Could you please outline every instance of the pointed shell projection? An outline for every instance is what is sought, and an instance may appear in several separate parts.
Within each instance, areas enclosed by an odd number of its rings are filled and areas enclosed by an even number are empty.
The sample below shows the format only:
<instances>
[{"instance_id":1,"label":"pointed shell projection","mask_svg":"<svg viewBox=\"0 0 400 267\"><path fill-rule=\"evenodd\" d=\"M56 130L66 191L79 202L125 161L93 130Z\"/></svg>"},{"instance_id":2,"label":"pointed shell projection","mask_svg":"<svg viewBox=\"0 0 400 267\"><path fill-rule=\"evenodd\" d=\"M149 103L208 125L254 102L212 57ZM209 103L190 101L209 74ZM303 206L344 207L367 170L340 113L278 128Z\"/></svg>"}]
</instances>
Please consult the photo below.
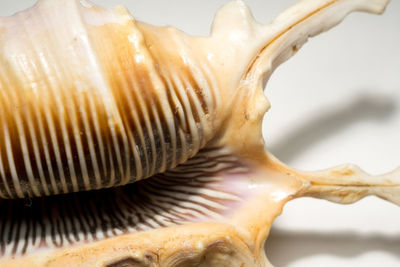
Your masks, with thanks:
<instances>
[{"instance_id":1,"label":"pointed shell projection","mask_svg":"<svg viewBox=\"0 0 400 267\"><path fill-rule=\"evenodd\" d=\"M190 36L172 27L158 27L137 21L123 8L102 9L85 0L41 0L33 7L9 17L0 18L0 208L0 266L269 266L264 250L264 244L273 221L287 201L302 196L310 196L342 203L354 202L368 195L375 195L400 205L399 170L380 176L370 176L351 164L317 172L301 172L287 167L265 149L261 131L262 118L270 106L262 90L274 69L294 54L309 38L333 27L352 11L383 12L388 0L304 0L286 10L269 25L263 25L255 21L246 5L240 1L229 2L217 12L209 37Z\"/></svg>"}]
</instances>

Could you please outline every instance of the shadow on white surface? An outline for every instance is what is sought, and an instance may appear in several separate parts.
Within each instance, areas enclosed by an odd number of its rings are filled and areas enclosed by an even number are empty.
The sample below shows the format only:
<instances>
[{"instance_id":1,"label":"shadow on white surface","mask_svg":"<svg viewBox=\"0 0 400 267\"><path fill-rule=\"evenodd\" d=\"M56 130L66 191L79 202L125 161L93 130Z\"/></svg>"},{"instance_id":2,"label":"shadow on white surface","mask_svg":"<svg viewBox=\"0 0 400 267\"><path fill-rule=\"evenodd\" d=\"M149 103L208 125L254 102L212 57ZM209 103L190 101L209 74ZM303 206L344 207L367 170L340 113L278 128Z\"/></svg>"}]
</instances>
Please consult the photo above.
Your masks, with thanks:
<instances>
[{"instance_id":1,"label":"shadow on white surface","mask_svg":"<svg viewBox=\"0 0 400 267\"><path fill-rule=\"evenodd\" d=\"M398 266L400 259L400 234L397 227L390 225L400 221L399 213L386 214L396 207L377 199L366 199L357 206L343 206L321 201L313 203L299 201L285 208L282 216L276 221L266 244L266 251L268 259L275 267L304 266ZM315 116L306 118L271 143L269 150L282 161L290 165L306 154L308 150L343 132L352 131L354 125L362 123L369 123L371 127L378 127L398 117L399 100L398 96L383 93L378 90L360 90L365 92L339 102L332 103L324 108L315 112ZM362 147L362 153L367 153L368 149L374 149L374 145L367 147ZM377 216L382 215L379 219L366 216L372 212ZM384 164L380 161L375 164L379 166ZM391 219L391 223L380 221ZM346 224L350 224L350 228L344 229ZM380 227L389 227L380 231ZM335 151L327 151L327 153L335 153ZM388 258L388 262L380 262ZM382 137L383 143L386 138ZM342 220L348 222L343 224Z\"/></svg>"},{"instance_id":2,"label":"shadow on white surface","mask_svg":"<svg viewBox=\"0 0 400 267\"><path fill-rule=\"evenodd\" d=\"M391 117L395 112L397 107L396 98L390 95L365 93L367 94L357 96L349 102L340 103L332 107L327 106L325 110L320 110L317 115L310 120L305 119L304 122L294 129L288 134L281 137L272 144L269 149L275 156L284 162L289 163L299 156L313 145L317 143L322 142L328 137L334 135L352 125L364 121L374 121L382 123Z\"/></svg>"},{"instance_id":3,"label":"shadow on white surface","mask_svg":"<svg viewBox=\"0 0 400 267\"><path fill-rule=\"evenodd\" d=\"M395 257L400 260L400 234L392 236L371 233L369 234L360 234L347 231L331 233L327 232L323 233L319 232L289 231L273 227L270 235L266 243L266 250L267 256L272 264L277 267L286 267L295 262L308 257L314 257L318 255L328 255L340 258L354 258L363 254L374 251L383 251L391 256ZM381 266L388 266L383 263Z\"/></svg>"}]
</instances>

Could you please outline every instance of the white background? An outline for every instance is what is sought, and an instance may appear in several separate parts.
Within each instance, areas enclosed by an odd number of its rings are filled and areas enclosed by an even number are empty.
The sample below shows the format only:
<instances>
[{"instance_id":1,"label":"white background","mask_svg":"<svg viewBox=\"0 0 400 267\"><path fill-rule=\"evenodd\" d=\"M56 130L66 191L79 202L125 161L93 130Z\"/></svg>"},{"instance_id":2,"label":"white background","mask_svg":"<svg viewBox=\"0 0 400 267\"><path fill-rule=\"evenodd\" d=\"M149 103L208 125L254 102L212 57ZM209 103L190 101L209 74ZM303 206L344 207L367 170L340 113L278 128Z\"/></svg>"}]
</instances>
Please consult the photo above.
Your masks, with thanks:
<instances>
[{"instance_id":1,"label":"white background","mask_svg":"<svg viewBox=\"0 0 400 267\"><path fill-rule=\"evenodd\" d=\"M279 158L293 167L308 170L321 169L348 162L355 163L372 174L387 172L400 165L400 1L393 0L384 15L377 16L361 13L351 14L342 24L330 31L310 40L294 57L277 69L267 86L266 94L272 104L264 122L264 134L268 147ZM274 224L271 235L267 242L267 254L271 262L278 267L323 266L400 266L400 208L372 197L351 205L344 206L313 199L301 199L290 202ZM207 35L215 10L227 1L163 0L96 0L95 3L108 6L119 4L127 6L136 19L159 25L173 25L193 35ZM248 3L259 22L268 23L281 11L295 1L284 0L249 0ZM32 5L34 0L0 0L0 15L5 16Z\"/></svg>"}]
</instances>

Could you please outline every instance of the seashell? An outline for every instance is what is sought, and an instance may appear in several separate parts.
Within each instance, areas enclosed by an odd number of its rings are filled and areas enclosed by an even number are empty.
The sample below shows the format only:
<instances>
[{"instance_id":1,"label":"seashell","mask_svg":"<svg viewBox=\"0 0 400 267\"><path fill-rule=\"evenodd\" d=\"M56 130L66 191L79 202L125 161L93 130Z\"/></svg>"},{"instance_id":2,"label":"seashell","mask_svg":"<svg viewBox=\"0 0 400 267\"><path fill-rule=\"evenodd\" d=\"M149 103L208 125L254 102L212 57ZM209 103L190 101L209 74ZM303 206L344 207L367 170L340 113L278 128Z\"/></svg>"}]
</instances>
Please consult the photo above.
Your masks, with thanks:
<instances>
[{"instance_id":1,"label":"seashell","mask_svg":"<svg viewBox=\"0 0 400 267\"><path fill-rule=\"evenodd\" d=\"M309 172L294 170L281 162L265 149L261 131L261 121L269 106L263 88L274 69L293 55L309 38L333 27L352 11L383 12L388 0L302 1L286 10L269 25L263 25L255 21L246 5L240 1L229 2L219 10L214 20L210 37L190 36L172 27L158 27L137 21L123 8L101 8L85 0L40 0L34 7L9 17L0 18L0 210L4 211L0 218L0 266L269 266L263 247L273 221L289 200L306 195L341 203L352 203L368 195L374 195L400 205L399 183L400 169L381 176L370 176L354 165L345 165L323 171Z\"/></svg>"}]
</instances>

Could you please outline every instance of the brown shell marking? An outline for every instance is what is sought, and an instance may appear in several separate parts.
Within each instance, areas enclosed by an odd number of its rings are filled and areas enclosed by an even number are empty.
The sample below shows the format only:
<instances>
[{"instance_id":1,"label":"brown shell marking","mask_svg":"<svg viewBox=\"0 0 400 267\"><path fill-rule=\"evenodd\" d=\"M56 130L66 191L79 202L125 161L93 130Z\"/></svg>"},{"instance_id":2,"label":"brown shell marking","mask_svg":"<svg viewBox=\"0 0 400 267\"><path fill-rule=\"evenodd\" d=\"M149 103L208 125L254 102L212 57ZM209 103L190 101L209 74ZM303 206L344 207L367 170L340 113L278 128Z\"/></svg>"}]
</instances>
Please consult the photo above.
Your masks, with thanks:
<instances>
[{"instance_id":1,"label":"brown shell marking","mask_svg":"<svg viewBox=\"0 0 400 267\"><path fill-rule=\"evenodd\" d=\"M136 21L123 9L103 9L93 6L84 6L78 1L63 1L66 5L56 5L52 1L42 0L33 8L4 19L5 31L0 38L0 43L4 50L0 57L0 155L0 197L5 198L35 197L105 188L127 184L153 175L174 167L196 154L212 136L211 128L219 100L214 77L202 70L209 67L195 57L183 42L184 35L170 29L163 29L146 33L147 29L138 27ZM97 19L106 15L112 23L98 24ZM194 60L183 62L177 50ZM169 43L168 52L163 44L155 41L161 39ZM67 25L60 28L60 23Z\"/></svg>"},{"instance_id":2,"label":"brown shell marking","mask_svg":"<svg viewBox=\"0 0 400 267\"><path fill-rule=\"evenodd\" d=\"M95 7L86 1L68 0L42 0L33 9L0 20L0 26L6 30L0 34L0 44L4 51L0 56L0 197L20 199L0 199L0 210L4 211L0 221L0 266L98 266L136 264L144 266L269 266L263 247L272 223L289 200L303 196L312 196L342 203L350 203L372 194L400 205L400 169L380 176L372 176L349 164L318 172L301 172L287 167L265 149L261 131L261 120L269 105L262 89L274 69L291 56L311 37L336 25L351 11L360 10L376 13L382 12L388 0L304 0L291 7L268 26L258 24L242 1L234 1L224 6L217 14L210 37L191 37L173 28L160 28L137 22L121 8L107 10ZM116 187L148 176L152 178ZM85 191L112 186L107 189Z\"/></svg>"}]
</instances>

